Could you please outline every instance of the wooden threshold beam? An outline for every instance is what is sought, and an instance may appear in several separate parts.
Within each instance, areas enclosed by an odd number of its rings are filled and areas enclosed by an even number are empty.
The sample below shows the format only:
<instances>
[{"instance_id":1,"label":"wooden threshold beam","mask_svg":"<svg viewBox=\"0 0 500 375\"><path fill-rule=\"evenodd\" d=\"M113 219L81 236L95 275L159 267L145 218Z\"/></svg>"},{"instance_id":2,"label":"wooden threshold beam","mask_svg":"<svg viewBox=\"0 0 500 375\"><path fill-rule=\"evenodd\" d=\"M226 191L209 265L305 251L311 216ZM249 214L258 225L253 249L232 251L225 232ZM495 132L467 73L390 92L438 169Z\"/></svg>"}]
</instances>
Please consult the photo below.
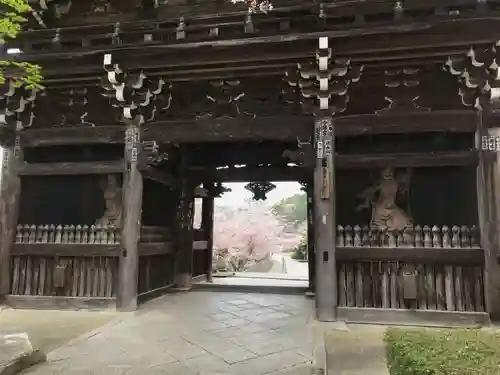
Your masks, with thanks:
<instances>
[{"instance_id":1,"label":"wooden threshold beam","mask_svg":"<svg viewBox=\"0 0 500 375\"><path fill-rule=\"evenodd\" d=\"M221 119L158 121L145 125L144 140L153 140L159 143L208 142L228 142L270 140L281 141L294 141L311 137L313 130L313 117L305 116L293 116ZM336 134L341 137L368 134L389 134L435 132L453 132L462 133L475 131L475 112L471 110L453 110L395 114L376 115L372 114L352 115L335 118ZM123 143L124 135L124 127L116 125L104 125L87 128L77 127L37 129L27 129L20 132L22 144L26 147L98 143ZM497 120L499 116L492 114L491 118Z\"/></svg>"},{"instance_id":2,"label":"wooden threshold beam","mask_svg":"<svg viewBox=\"0 0 500 375\"><path fill-rule=\"evenodd\" d=\"M40 163L25 163L18 168L17 173L22 176L32 176L77 175L106 174L123 173L125 166L123 160L116 161L107 161L85 162Z\"/></svg>"},{"instance_id":3,"label":"wooden threshold beam","mask_svg":"<svg viewBox=\"0 0 500 375\"><path fill-rule=\"evenodd\" d=\"M387 309L379 308L347 307L343 306L338 308L338 318L349 323L379 324L398 325L408 325L432 327L476 327L490 324L489 314L482 312L468 312L448 311L408 309Z\"/></svg>"}]
</instances>

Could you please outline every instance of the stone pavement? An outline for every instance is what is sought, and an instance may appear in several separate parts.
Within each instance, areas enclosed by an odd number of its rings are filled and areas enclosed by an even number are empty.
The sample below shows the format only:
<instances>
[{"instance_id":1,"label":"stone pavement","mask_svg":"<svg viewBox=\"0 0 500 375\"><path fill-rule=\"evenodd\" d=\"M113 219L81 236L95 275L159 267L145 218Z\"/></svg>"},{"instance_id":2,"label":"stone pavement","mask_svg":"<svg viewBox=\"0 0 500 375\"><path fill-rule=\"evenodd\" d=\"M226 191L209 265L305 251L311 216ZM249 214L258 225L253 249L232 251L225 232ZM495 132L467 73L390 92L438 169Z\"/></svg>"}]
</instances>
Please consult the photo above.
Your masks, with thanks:
<instances>
[{"instance_id":1,"label":"stone pavement","mask_svg":"<svg viewBox=\"0 0 500 375\"><path fill-rule=\"evenodd\" d=\"M322 326L325 333L325 344L327 356L326 358L328 375L389 375L388 369L385 357L385 346L383 341L383 337L386 327L371 325L356 325L338 322L329 324L327 323Z\"/></svg>"},{"instance_id":2,"label":"stone pavement","mask_svg":"<svg viewBox=\"0 0 500 375\"><path fill-rule=\"evenodd\" d=\"M19 309L3 308L0 312L0 335L5 334L16 334L23 333L27 334L32 345L37 350L41 350L46 353L80 336L116 319L118 314L114 311L102 311L98 312L76 311L23 310Z\"/></svg>"},{"instance_id":3,"label":"stone pavement","mask_svg":"<svg viewBox=\"0 0 500 375\"><path fill-rule=\"evenodd\" d=\"M281 375L310 375L314 370L312 363L313 355L312 302L301 296L288 296L284 295L199 292L167 295L145 304L139 312L127 314L113 325L109 324L91 336L61 347L48 354L48 362L28 370L25 374L38 375L81 375L85 374L128 375L186 375L209 374L260 375L266 374Z\"/></svg>"}]
</instances>

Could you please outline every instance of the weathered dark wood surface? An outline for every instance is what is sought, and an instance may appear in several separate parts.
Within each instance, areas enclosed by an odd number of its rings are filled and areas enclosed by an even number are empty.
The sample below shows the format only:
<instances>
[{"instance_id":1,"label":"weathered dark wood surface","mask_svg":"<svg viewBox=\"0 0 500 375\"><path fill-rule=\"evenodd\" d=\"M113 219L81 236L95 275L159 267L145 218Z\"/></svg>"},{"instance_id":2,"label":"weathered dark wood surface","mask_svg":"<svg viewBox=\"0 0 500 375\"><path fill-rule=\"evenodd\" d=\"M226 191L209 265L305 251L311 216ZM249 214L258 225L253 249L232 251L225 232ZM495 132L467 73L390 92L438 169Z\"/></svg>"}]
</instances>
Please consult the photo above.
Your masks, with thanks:
<instances>
[{"instance_id":1,"label":"weathered dark wood surface","mask_svg":"<svg viewBox=\"0 0 500 375\"><path fill-rule=\"evenodd\" d=\"M312 133L311 117L307 116L291 116L287 117L244 119L231 119L187 121L168 121L154 122L146 125L145 140L155 140L159 142L235 142L265 140L288 141L293 141L297 139L308 139ZM366 134L387 134L429 132L475 132L475 115L473 111L465 110L455 111L434 111L427 113L375 116L377 115L355 115L337 118L336 123L339 137ZM32 147L64 144L119 143L123 142L124 126L110 125L105 126L101 125L94 127L82 126L40 129L27 129L20 133L21 139L24 145Z\"/></svg>"},{"instance_id":2,"label":"weathered dark wood surface","mask_svg":"<svg viewBox=\"0 0 500 375\"><path fill-rule=\"evenodd\" d=\"M338 261L390 261L413 262L436 264L445 264L453 260L454 263L464 265L484 265L484 253L483 249L477 248L432 248L377 247L337 247L336 257Z\"/></svg>"},{"instance_id":3,"label":"weathered dark wood surface","mask_svg":"<svg viewBox=\"0 0 500 375\"><path fill-rule=\"evenodd\" d=\"M194 187L186 172L187 162L185 150L181 150L182 156L181 155L180 172L182 175L179 190L177 216L177 231L178 245L175 263L175 281L176 287L180 290L190 290L192 285L193 261L194 252L193 247L194 234L193 231L194 207Z\"/></svg>"},{"instance_id":4,"label":"weathered dark wood surface","mask_svg":"<svg viewBox=\"0 0 500 375\"><path fill-rule=\"evenodd\" d=\"M214 185L212 181L207 181L203 183L203 187L208 190L208 196L202 198L202 208L201 229L203 230L205 238L207 243L206 250L206 268L205 272L207 276L207 281L212 281L212 267L213 251L213 247L214 210L215 204L213 194L210 194L213 190Z\"/></svg>"},{"instance_id":5,"label":"weathered dark wood surface","mask_svg":"<svg viewBox=\"0 0 500 375\"><path fill-rule=\"evenodd\" d=\"M104 175L119 173L123 173L125 169L125 165L123 160L118 161L98 162L78 162L56 163L38 163L34 164L24 163L18 166L16 172L22 176L43 176L66 175L104 174Z\"/></svg>"},{"instance_id":6,"label":"weathered dark wood surface","mask_svg":"<svg viewBox=\"0 0 500 375\"><path fill-rule=\"evenodd\" d=\"M49 296L74 297L115 297L118 274L118 258L112 255L94 256L75 256L65 255L61 256L40 254L21 255L13 254L11 262L12 266L12 275L9 295Z\"/></svg>"},{"instance_id":7,"label":"weathered dark wood surface","mask_svg":"<svg viewBox=\"0 0 500 375\"><path fill-rule=\"evenodd\" d=\"M499 179L494 177L497 169L497 161L487 157L488 153L482 149L482 142L481 137L486 136L489 134L483 123L483 112L479 111L477 114L477 131L476 135L479 158L479 164L477 170L477 178L478 212L481 238L481 242L484 246L485 266L484 283L485 281L487 313L490 313L491 318L496 320L500 319L500 300L499 296L500 284L498 249L498 222L497 201L498 187L494 182ZM492 109L487 107L486 113Z\"/></svg>"},{"instance_id":8,"label":"weathered dark wood surface","mask_svg":"<svg viewBox=\"0 0 500 375\"><path fill-rule=\"evenodd\" d=\"M74 297L46 296L8 295L5 299L6 305L13 308L22 309L55 310L76 310L97 311L116 307L116 298L112 297Z\"/></svg>"},{"instance_id":9,"label":"weathered dark wood surface","mask_svg":"<svg viewBox=\"0 0 500 375\"><path fill-rule=\"evenodd\" d=\"M316 281L315 288L317 318L321 321L337 321L337 310L338 302L337 297L336 246L336 201L335 176L337 159L335 153L335 127L331 122L331 118L323 118L315 120L315 136L314 141L318 146L321 142L324 148L321 155L316 155L316 163L313 174L313 210L315 231L314 232L314 247L316 254ZM330 142L331 149L327 150L326 142ZM328 130L329 126L324 125L325 120L332 127Z\"/></svg>"},{"instance_id":10,"label":"weathered dark wood surface","mask_svg":"<svg viewBox=\"0 0 500 375\"><path fill-rule=\"evenodd\" d=\"M426 310L402 309L363 308L353 307L338 307L338 318L350 323L404 325L444 327L453 327L457 326L468 327L480 327L489 324L490 320L487 313L475 312L454 312Z\"/></svg>"},{"instance_id":11,"label":"weathered dark wood surface","mask_svg":"<svg viewBox=\"0 0 500 375\"><path fill-rule=\"evenodd\" d=\"M19 204L21 189L21 183L19 175L16 172L16 168L22 163L23 155L18 137L15 143L9 147L5 148L3 157L1 186L0 203L0 297L7 295L10 289L10 281L11 275L10 264L10 254L16 231L19 209Z\"/></svg>"},{"instance_id":12,"label":"weathered dark wood surface","mask_svg":"<svg viewBox=\"0 0 500 375\"><path fill-rule=\"evenodd\" d=\"M450 259L448 264L444 265L424 263L411 263L391 261L378 262L364 261L350 261L338 263L339 306L368 308L431 310L479 312L485 312L485 304L483 278L483 266L461 265L452 264Z\"/></svg>"},{"instance_id":13,"label":"weathered dark wood surface","mask_svg":"<svg viewBox=\"0 0 500 375\"><path fill-rule=\"evenodd\" d=\"M119 245L86 244L26 244L16 243L12 245L12 255L54 256L56 257L60 256L71 257L90 257L101 256L118 257L120 254L120 249Z\"/></svg>"},{"instance_id":14,"label":"weathered dark wood surface","mask_svg":"<svg viewBox=\"0 0 500 375\"><path fill-rule=\"evenodd\" d=\"M133 150L127 150L124 157L129 158L127 161L127 169L124 175L123 192L123 201L121 243L122 249L120 260L120 267L117 300L117 306L120 310L127 311L133 311L137 309L137 296L139 265L139 254L138 245L140 237L141 225L142 198L143 188L143 181L141 173L138 168L138 160L130 159L130 155L126 155ZM131 147L137 147L136 144Z\"/></svg>"},{"instance_id":15,"label":"weathered dark wood surface","mask_svg":"<svg viewBox=\"0 0 500 375\"><path fill-rule=\"evenodd\" d=\"M173 252L171 253L144 255L140 256L139 260L138 283L138 294L144 298L146 294L151 294L156 291L156 293L170 287L174 284L174 264L175 256Z\"/></svg>"}]
</instances>

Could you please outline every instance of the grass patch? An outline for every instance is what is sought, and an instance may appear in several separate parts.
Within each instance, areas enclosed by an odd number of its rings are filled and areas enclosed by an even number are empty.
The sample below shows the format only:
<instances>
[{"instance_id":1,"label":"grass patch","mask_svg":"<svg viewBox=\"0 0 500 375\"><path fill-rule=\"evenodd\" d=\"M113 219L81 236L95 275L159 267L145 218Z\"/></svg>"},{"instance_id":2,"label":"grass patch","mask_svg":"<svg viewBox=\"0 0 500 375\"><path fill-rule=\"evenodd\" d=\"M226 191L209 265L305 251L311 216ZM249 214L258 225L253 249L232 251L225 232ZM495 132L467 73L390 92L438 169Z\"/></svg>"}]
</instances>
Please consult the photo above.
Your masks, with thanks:
<instances>
[{"instance_id":1,"label":"grass patch","mask_svg":"<svg viewBox=\"0 0 500 375\"><path fill-rule=\"evenodd\" d=\"M389 328L385 336L388 363L391 375L500 375L500 334L492 330L457 329L411 329Z\"/></svg>"}]
</instances>

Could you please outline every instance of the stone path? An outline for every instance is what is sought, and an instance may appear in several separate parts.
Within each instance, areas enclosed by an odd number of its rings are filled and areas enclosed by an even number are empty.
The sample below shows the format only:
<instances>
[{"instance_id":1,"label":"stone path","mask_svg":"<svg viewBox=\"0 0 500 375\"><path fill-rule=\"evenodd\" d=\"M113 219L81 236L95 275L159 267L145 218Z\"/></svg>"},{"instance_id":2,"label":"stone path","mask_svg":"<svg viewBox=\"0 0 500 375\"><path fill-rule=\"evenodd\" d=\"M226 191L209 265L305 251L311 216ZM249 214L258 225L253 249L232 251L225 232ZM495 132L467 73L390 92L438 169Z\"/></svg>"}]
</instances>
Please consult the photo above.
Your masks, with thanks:
<instances>
[{"instance_id":1,"label":"stone path","mask_svg":"<svg viewBox=\"0 0 500 375\"><path fill-rule=\"evenodd\" d=\"M7 308L0 312L0 334L16 334L23 333L28 335L30 341L35 349L47 352L52 350L84 334L115 320L117 317L117 313L113 311L90 312L86 311L62 311L40 310L27 310Z\"/></svg>"},{"instance_id":2,"label":"stone path","mask_svg":"<svg viewBox=\"0 0 500 375\"><path fill-rule=\"evenodd\" d=\"M191 292L184 294L167 295L149 303L138 312L128 315L114 325L108 324L95 334L59 348L48 354L48 362L28 370L25 374L40 375L81 375L85 374L128 375L184 375L209 374L260 375L264 374L283 375L307 375L312 373L313 343L313 332L311 328L312 302L301 296L292 296L265 294Z\"/></svg>"},{"instance_id":3,"label":"stone path","mask_svg":"<svg viewBox=\"0 0 500 375\"><path fill-rule=\"evenodd\" d=\"M354 325L339 322L323 325L323 331L325 331L325 343L327 355L326 359L327 363L328 375L389 375L387 364L385 358L385 347L383 338L386 327L370 325Z\"/></svg>"}]
</instances>

